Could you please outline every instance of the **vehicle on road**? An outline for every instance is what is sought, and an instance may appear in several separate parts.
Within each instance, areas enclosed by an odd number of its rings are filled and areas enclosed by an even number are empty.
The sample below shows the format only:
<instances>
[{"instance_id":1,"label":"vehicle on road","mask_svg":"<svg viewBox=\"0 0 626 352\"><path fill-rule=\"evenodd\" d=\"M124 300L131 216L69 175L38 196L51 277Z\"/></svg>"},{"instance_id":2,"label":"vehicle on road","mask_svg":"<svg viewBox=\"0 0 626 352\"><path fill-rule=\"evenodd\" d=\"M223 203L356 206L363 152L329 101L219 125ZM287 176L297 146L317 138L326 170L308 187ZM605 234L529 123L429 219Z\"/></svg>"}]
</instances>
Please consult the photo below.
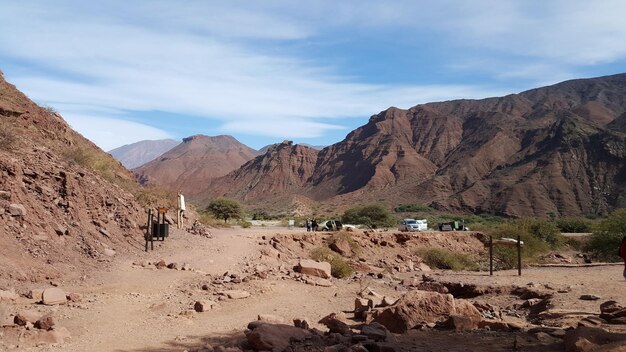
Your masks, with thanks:
<instances>
[{"instance_id":1,"label":"vehicle on road","mask_svg":"<svg viewBox=\"0 0 626 352\"><path fill-rule=\"evenodd\" d=\"M408 219L403 219L400 223L398 229L400 231L426 231L428 227L427 225L427 221L426 219L418 220L407 218Z\"/></svg>"},{"instance_id":2,"label":"vehicle on road","mask_svg":"<svg viewBox=\"0 0 626 352\"><path fill-rule=\"evenodd\" d=\"M451 221L453 222L440 223L438 227L440 231L469 231L470 229L466 226L464 225L464 221Z\"/></svg>"}]
</instances>

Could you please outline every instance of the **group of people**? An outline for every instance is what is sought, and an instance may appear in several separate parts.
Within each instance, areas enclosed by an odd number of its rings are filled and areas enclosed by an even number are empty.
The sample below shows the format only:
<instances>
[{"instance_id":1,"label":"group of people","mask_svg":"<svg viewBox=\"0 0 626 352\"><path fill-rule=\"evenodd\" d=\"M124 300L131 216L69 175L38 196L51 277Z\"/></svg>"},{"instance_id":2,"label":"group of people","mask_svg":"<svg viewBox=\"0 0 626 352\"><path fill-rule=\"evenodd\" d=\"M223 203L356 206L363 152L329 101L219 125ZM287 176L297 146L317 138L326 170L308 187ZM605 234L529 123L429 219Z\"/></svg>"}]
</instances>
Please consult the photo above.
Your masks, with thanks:
<instances>
[{"instance_id":1,"label":"group of people","mask_svg":"<svg viewBox=\"0 0 626 352\"><path fill-rule=\"evenodd\" d=\"M307 218L306 221L306 228L307 232L312 232L310 231L317 232L318 230L318 226L319 226L315 218L311 220Z\"/></svg>"}]
</instances>

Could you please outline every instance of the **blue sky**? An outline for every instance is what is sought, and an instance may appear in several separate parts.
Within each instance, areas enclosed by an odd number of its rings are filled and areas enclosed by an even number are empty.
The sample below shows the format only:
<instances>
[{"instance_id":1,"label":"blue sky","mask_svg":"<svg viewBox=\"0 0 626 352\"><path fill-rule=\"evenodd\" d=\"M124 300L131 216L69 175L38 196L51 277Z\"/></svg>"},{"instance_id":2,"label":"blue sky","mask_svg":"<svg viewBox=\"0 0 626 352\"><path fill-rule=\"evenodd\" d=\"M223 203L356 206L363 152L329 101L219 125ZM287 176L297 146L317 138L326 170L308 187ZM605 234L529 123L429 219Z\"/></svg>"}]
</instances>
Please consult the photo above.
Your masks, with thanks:
<instances>
[{"instance_id":1,"label":"blue sky","mask_svg":"<svg viewBox=\"0 0 626 352\"><path fill-rule=\"evenodd\" d=\"M479 98L512 93L569 79L626 72L626 1L533 1L480 0L470 1L158 1L0 1L0 66L5 78L37 102L55 107L74 128L106 150L144 139L181 138L195 134L229 134L254 148L288 139L315 145L328 145L342 140L351 130L366 123L369 117L390 106L407 108L423 102L465 98Z\"/></svg>"}]
</instances>

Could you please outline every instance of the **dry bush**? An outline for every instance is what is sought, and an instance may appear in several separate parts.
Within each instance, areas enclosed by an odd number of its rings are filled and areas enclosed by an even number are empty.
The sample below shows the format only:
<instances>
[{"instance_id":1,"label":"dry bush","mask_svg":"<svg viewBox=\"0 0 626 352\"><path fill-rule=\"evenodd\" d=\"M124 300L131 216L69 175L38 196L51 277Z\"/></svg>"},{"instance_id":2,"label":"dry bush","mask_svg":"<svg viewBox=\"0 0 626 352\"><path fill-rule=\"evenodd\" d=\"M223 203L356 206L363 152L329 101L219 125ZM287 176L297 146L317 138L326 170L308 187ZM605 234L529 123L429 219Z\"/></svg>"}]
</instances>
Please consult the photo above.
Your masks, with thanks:
<instances>
[{"instance_id":1,"label":"dry bush","mask_svg":"<svg viewBox=\"0 0 626 352\"><path fill-rule=\"evenodd\" d=\"M2 150L9 151L13 150L16 146L17 141L16 132L14 128L9 124L5 122L0 122L0 149Z\"/></svg>"},{"instance_id":2,"label":"dry bush","mask_svg":"<svg viewBox=\"0 0 626 352\"><path fill-rule=\"evenodd\" d=\"M325 247L318 247L311 252L311 258L318 261L322 261L330 263L331 267L331 272L332 276L339 278L349 277L354 271L341 255L338 254Z\"/></svg>"},{"instance_id":3,"label":"dry bush","mask_svg":"<svg viewBox=\"0 0 626 352\"><path fill-rule=\"evenodd\" d=\"M440 248L429 248L427 249L421 249L417 251L417 254L422 257L425 263L432 267L456 271L467 270L477 270L479 266L476 260L470 255L463 253L453 252L449 250Z\"/></svg>"}]
</instances>

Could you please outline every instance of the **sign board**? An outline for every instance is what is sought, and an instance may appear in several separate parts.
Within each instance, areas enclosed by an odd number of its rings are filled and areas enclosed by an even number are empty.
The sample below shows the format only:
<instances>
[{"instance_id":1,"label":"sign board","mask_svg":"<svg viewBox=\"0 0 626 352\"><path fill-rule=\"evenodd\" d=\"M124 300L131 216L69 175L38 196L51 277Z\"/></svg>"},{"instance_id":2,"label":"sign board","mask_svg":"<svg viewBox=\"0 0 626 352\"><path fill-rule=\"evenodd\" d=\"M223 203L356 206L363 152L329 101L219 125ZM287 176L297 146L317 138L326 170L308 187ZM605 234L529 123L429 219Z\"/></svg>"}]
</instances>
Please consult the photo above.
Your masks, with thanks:
<instances>
[{"instance_id":1,"label":"sign board","mask_svg":"<svg viewBox=\"0 0 626 352\"><path fill-rule=\"evenodd\" d=\"M166 213L168 209L164 207L159 207L158 210L159 214L164 214Z\"/></svg>"},{"instance_id":2,"label":"sign board","mask_svg":"<svg viewBox=\"0 0 626 352\"><path fill-rule=\"evenodd\" d=\"M288 222L288 226L290 227L294 227L295 223L295 220L291 219L289 219Z\"/></svg>"},{"instance_id":3,"label":"sign board","mask_svg":"<svg viewBox=\"0 0 626 352\"><path fill-rule=\"evenodd\" d=\"M186 211L186 208L184 195L179 193L178 196L178 204L179 210Z\"/></svg>"}]
</instances>

